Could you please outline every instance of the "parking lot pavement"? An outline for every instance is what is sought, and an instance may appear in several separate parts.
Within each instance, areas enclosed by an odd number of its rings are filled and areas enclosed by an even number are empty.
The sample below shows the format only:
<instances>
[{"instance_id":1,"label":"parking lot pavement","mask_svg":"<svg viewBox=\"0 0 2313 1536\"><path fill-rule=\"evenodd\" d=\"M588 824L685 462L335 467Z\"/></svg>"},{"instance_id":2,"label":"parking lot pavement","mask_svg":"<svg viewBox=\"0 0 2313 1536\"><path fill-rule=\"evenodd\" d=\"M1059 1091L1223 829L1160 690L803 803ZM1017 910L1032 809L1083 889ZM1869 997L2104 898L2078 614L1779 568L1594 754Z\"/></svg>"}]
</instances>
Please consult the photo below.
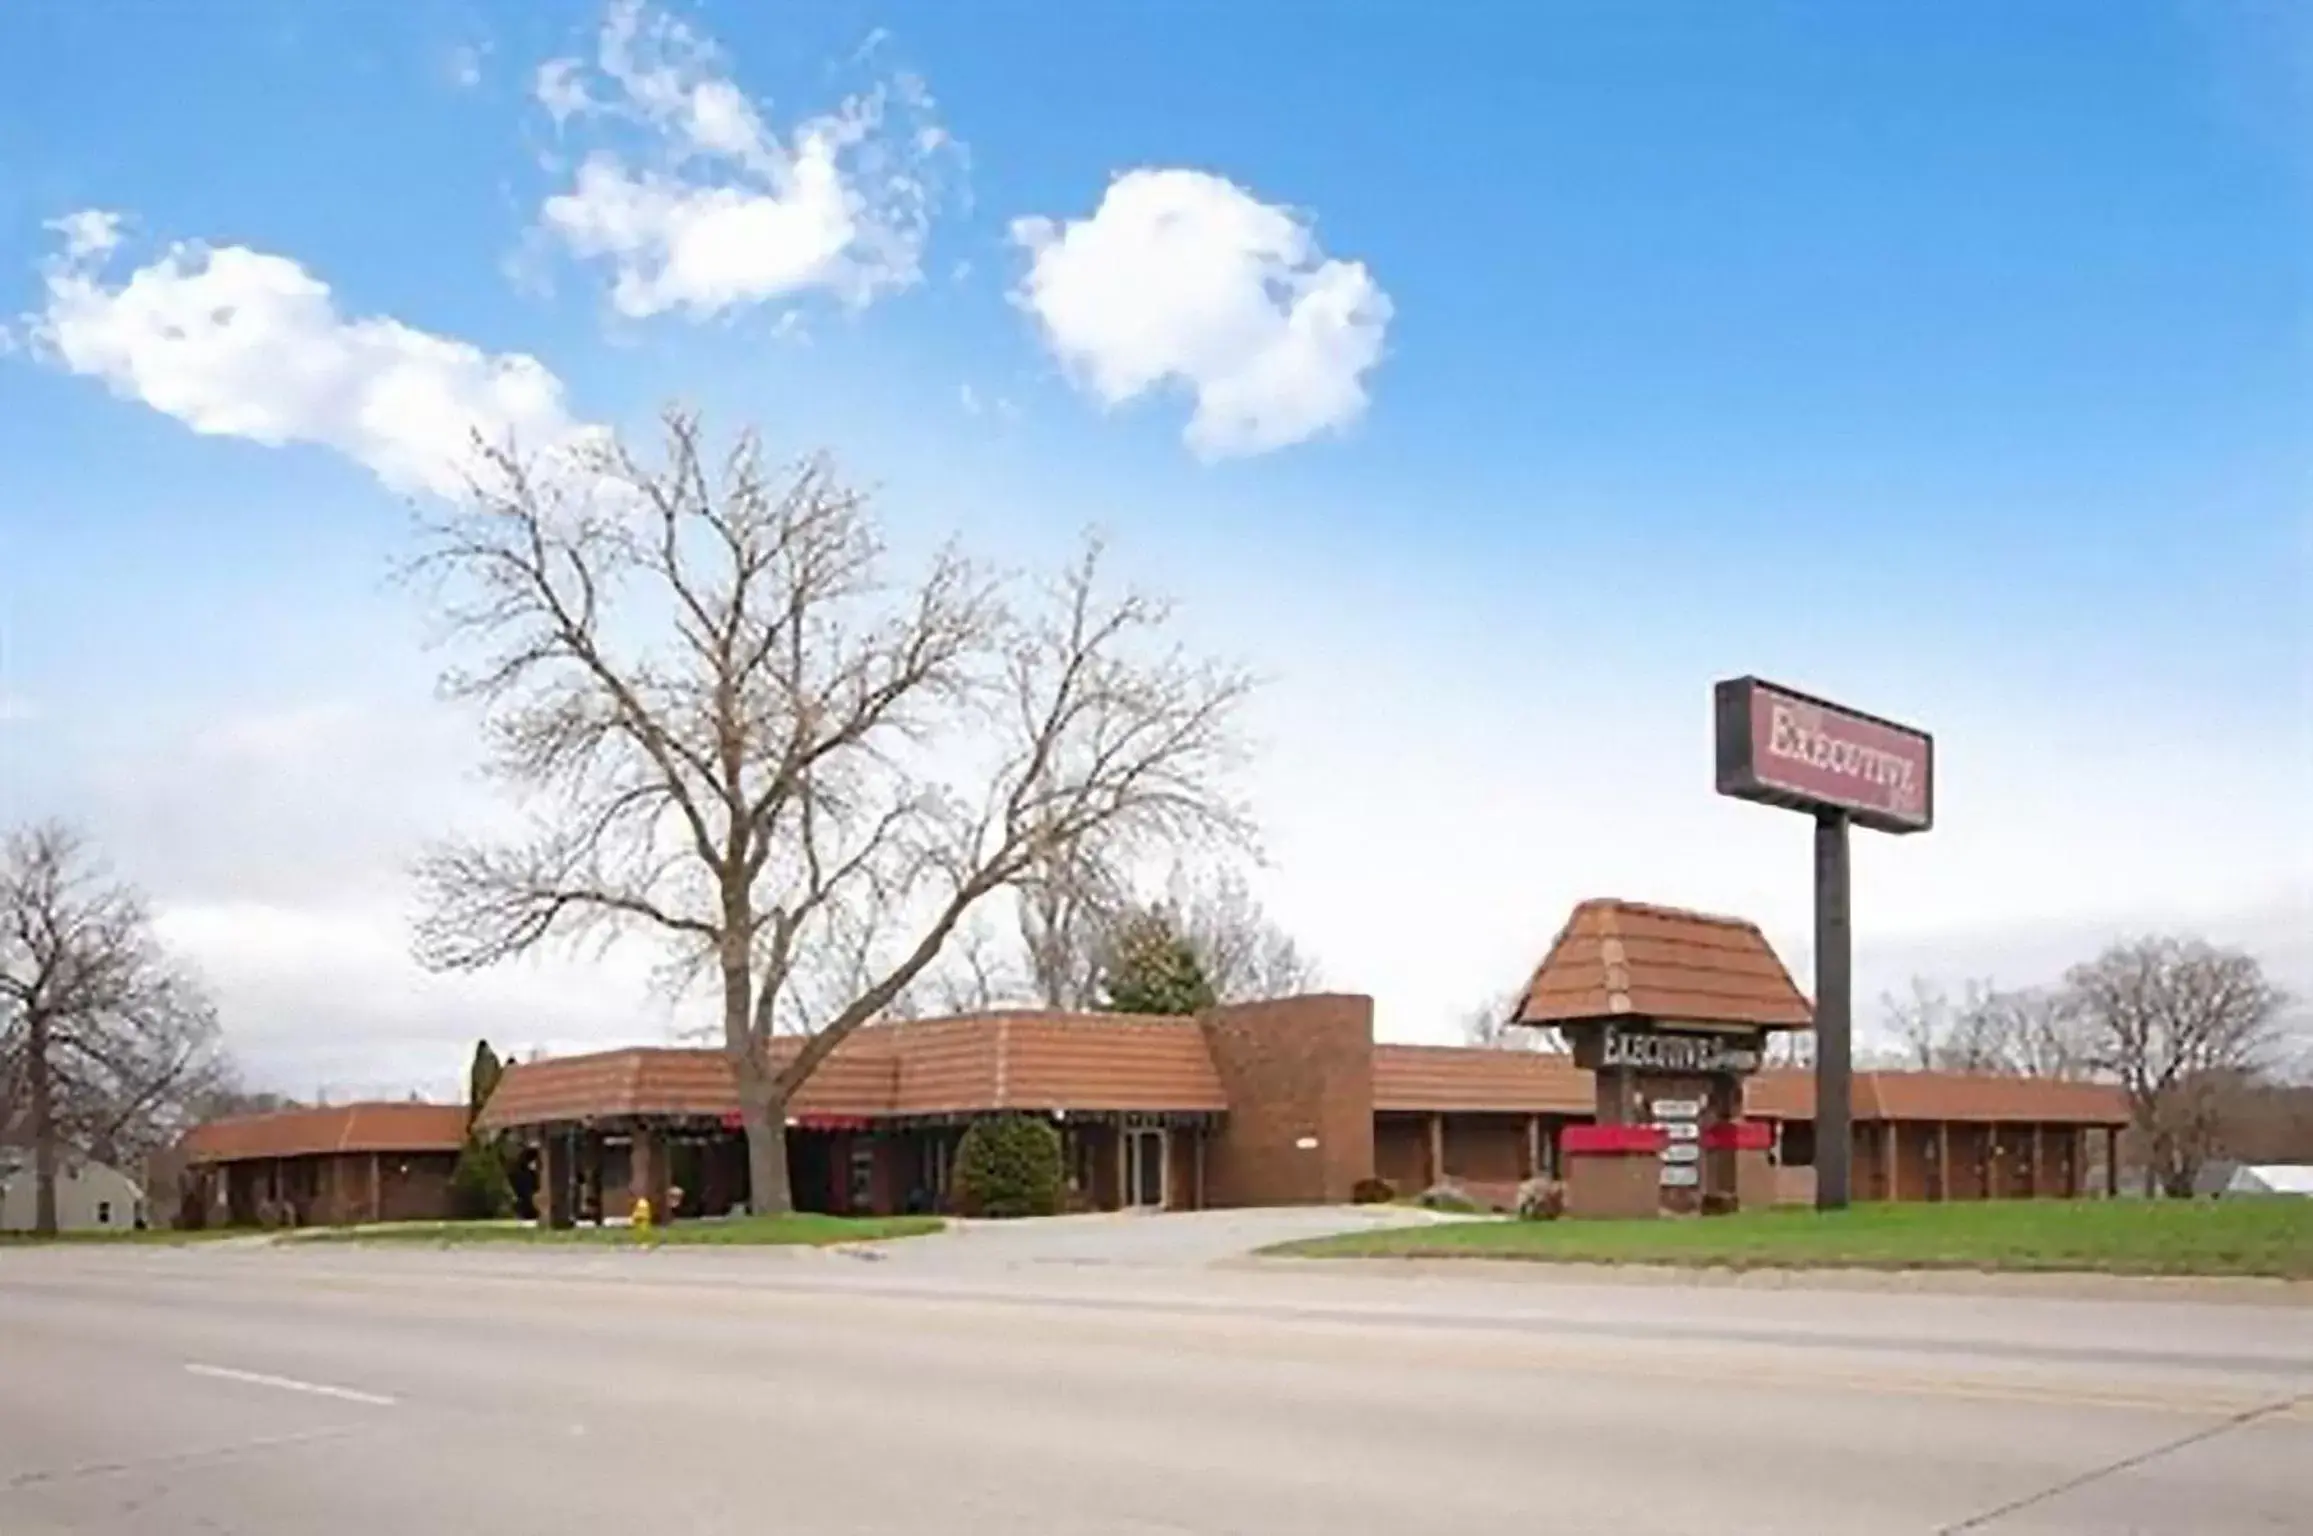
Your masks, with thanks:
<instances>
[{"instance_id":1,"label":"parking lot pavement","mask_svg":"<svg viewBox=\"0 0 2313 1536\"><path fill-rule=\"evenodd\" d=\"M966 1268L1072 1265L1135 1268L1201 1267L1250 1254L1264 1247L1296 1239L1377 1227L1413 1224L1438 1219L1420 1208L1369 1205L1177 1212L1123 1212L1008 1222L963 1222L934 1237L890 1245L881 1251L890 1262L907 1267Z\"/></svg>"}]
</instances>

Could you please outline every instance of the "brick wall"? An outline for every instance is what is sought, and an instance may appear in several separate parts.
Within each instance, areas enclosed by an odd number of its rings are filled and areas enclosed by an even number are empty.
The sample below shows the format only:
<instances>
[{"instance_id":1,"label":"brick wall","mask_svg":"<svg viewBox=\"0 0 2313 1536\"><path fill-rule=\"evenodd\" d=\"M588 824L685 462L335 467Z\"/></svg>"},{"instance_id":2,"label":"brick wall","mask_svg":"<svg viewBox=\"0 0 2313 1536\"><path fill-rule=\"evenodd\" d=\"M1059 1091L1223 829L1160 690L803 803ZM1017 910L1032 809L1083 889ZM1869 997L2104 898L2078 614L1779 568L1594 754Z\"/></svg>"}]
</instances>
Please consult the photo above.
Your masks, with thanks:
<instances>
[{"instance_id":1,"label":"brick wall","mask_svg":"<svg viewBox=\"0 0 2313 1536\"><path fill-rule=\"evenodd\" d=\"M456 1162L456 1153L381 1154L380 1161L381 1219L388 1221L445 1220L451 1215L450 1185Z\"/></svg>"},{"instance_id":2,"label":"brick wall","mask_svg":"<svg viewBox=\"0 0 2313 1536\"><path fill-rule=\"evenodd\" d=\"M1428 1117L1424 1115L1393 1115L1377 1116L1374 1131L1374 1163L1376 1176L1388 1181L1401 1196L1417 1194L1428 1185Z\"/></svg>"},{"instance_id":3,"label":"brick wall","mask_svg":"<svg viewBox=\"0 0 2313 1536\"><path fill-rule=\"evenodd\" d=\"M1230 1108L1208 1149L1207 1173L1209 1204L1243 1206L1347 1201L1356 1182L1373 1174L1375 1150L1372 1102L1372 1000L1357 995L1318 995L1215 1008L1201 1018L1205 1040ZM1314 1149L1296 1145L1302 1138L1315 1138Z\"/></svg>"},{"instance_id":4,"label":"brick wall","mask_svg":"<svg viewBox=\"0 0 2313 1536\"><path fill-rule=\"evenodd\" d=\"M1461 1114L1445 1116L1445 1169L1449 1178L1476 1183L1517 1183L1526 1177L1527 1116Z\"/></svg>"}]
</instances>

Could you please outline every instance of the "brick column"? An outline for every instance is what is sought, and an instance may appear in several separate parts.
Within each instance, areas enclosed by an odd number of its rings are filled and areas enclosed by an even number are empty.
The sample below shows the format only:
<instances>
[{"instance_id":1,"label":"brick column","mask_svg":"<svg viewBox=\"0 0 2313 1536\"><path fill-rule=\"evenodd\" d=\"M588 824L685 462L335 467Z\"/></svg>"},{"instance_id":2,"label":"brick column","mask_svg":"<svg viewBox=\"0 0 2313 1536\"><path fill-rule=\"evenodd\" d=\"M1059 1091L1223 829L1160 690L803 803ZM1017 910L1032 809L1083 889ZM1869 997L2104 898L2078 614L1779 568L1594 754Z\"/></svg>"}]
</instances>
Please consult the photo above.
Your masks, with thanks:
<instances>
[{"instance_id":1,"label":"brick column","mask_svg":"<svg viewBox=\"0 0 2313 1536\"><path fill-rule=\"evenodd\" d=\"M2030 1175L2029 1179L2031 1194L2035 1199L2044 1195L2045 1156L2044 1127L2039 1121L2032 1124L2029 1146Z\"/></svg>"},{"instance_id":2,"label":"brick column","mask_svg":"<svg viewBox=\"0 0 2313 1536\"><path fill-rule=\"evenodd\" d=\"M568 1228L574 1225L573 1192L573 1149L561 1131L549 1129L542 1133L539 1146L537 1207L540 1225L552 1228Z\"/></svg>"},{"instance_id":3,"label":"brick column","mask_svg":"<svg viewBox=\"0 0 2313 1536\"><path fill-rule=\"evenodd\" d=\"M1526 1126L1526 1178L1537 1179L1545 1176L1541 1131L1541 1121L1539 1115L1528 1115Z\"/></svg>"},{"instance_id":4,"label":"brick column","mask_svg":"<svg viewBox=\"0 0 2313 1536\"><path fill-rule=\"evenodd\" d=\"M1936 1176L1933 1197L1937 1202L1949 1202L1951 1186L1949 1121L1938 1121L1936 1129Z\"/></svg>"},{"instance_id":5,"label":"brick column","mask_svg":"<svg viewBox=\"0 0 2313 1536\"><path fill-rule=\"evenodd\" d=\"M1883 1155L1884 1177L1882 1182L1883 1198L1893 1204L1900 1199L1900 1172L1898 1134L1898 1122L1890 1120L1883 1122Z\"/></svg>"},{"instance_id":6,"label":"brick column","mask_svg":"<svg viewBox=\"0 0 2313 1536\"><path fill-rule=\"evenodd\" d=\"M1435 1186L1446 1178L1444 1116L1434 1112L1428 1119L1428 1153L1429 1161L1427 1186Z\"/></svg>"}]
</instances>

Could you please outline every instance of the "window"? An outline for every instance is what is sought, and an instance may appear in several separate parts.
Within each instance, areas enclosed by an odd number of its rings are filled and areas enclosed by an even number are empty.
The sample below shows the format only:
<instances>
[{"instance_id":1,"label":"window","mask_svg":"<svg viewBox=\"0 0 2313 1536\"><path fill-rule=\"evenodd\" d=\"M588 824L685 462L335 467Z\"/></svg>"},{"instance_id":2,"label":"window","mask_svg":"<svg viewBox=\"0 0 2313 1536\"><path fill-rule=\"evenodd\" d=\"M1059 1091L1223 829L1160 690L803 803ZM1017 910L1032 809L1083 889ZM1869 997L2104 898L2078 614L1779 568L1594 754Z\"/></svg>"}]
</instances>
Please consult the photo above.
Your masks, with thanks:
<instances>
[{"instance_id":1,"label":"window","mask_svg":"<svg viewBox=\"0 0 2313 1536\"><path fill-rule=\"evenodd\" d=\"M97 1206L96 1219L99 1225L109 1225L111 1218L111 1203L107 1201L99 1201Z\"/></svg>"}]
</instances>

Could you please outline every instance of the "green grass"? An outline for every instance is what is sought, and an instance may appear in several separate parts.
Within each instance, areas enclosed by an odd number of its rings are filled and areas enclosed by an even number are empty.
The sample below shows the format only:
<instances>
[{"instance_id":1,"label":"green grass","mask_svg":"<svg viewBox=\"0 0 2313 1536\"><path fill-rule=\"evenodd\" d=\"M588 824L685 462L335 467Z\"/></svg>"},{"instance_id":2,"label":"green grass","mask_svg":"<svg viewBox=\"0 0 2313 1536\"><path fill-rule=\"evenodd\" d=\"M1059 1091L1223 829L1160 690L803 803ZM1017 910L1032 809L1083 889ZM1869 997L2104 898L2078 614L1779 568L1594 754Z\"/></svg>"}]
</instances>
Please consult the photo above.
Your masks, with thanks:
<instances>
[{"instance_id":1,"label":"green grass","mask_svg":"<svg viewBox=\"0 0 2313 1536\"><path fill-rule=\"evenodd\" d=\"M1691 1219L1448 1222L1303 1240L1265 1250L1268 1254L1301 1257L1479 1258L1563 1262L1658 1264L1731 1268L1841 1267L2095 1272L2148 1275L2239 1275L2313 1279L2313 1200L2276 1197L2194 1201L2102 1200L1866 1205L1831 1214L1788 1209Z\"/></svg>"},{"instance_id":2,"label":"green grass","mask_svg":"<svg viewBox=\"0 0 2313 1536\"><path fill-rule=\"evenodd\" d=\"M308 1228L295 1233L292 1241L412 1244L443 1246L501 1243L636 1246L647 1242L668 1246L701 1245L740 1245L825 1246L920 1236L940 1230L944 1222L929 1216L855 1218L799 1213L782 1217L739 1217L710 1221L685 1221L653 1229L646 1240L630 1228L582 1226L559 1230L508 1222L411 1222L339 1228Z\"/></svg>"},{"instance_id":3,"label":"green grass","mask_svg":"<svg viewBox=\"0 0 2313 1536\"><path fill-rule=\"evenodd\" d=\"M248 1229L179 1230L164 1228L150 1228L142 1231L130 1229L69 1231L46 1236L23 1232L0 1232L0 1248L58 1245L173 1245L255 1235Z\"/></svg>"}]
</instances>

